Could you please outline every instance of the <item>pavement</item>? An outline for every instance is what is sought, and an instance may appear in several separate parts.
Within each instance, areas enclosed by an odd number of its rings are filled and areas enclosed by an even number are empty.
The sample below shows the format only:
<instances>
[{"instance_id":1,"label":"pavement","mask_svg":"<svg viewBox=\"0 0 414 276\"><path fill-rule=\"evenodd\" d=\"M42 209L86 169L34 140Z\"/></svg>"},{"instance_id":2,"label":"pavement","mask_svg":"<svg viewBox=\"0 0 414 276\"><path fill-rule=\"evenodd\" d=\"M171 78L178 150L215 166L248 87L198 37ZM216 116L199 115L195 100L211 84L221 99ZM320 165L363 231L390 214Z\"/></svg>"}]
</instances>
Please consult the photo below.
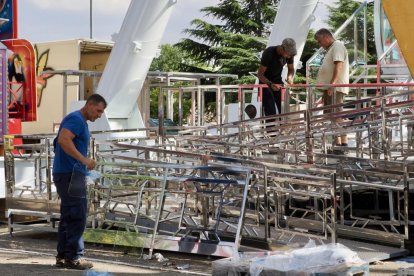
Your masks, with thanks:
<instances>
[{"instance_id":1,"label":"pavement","mask_svg":"<svg viewBox=\"0 0 414 276\"><path fill-rule=\"evenodd\" d=\"M94 263L94 268L87 271L81 271L55 267L55 259L57 239L57 233L51 232L43 232L26 229L14 229L13 236L10 235L6 225L0 223L0 276L56 275L71 276L79 275L88 276L119 276L142 275L167 275L171 276L186 275L211 275L211 261L217 259L205 256L197 256L189 254L183 254L176 252L156 252L161 254L164 259L161 263L155 259L147 260L143 258L149 253L146 249L128 248L117 246L107 246L85 243L85 258Z\"/></svg>"},{"instance_id":2,"label":"pavement","mask_svg":"<svg viewBox=\"0 0 414 276\"><path fill-rule=\"evenodd\" d=\"M12 237L8 232L7 225L0 223L0 276L54 275L73 276L77 275L88 276L120 276L143 275L167 275L171 276L186 275L212 275L211 262L219 258L174 252L160 251L161 256L168 259L161 262L155 259L147 260L143 258L149 252L145 249L129 248L114 246L109 246L90 244L86 244L85 258L94 263L94 269L86 271L81 271L55 267L55 251L57 239L57 233L36 231L31 229L15 229ZM370 275L397 275L399 269L414 267L414 256L409 256L401 258L377 262L370 264ZM414 275L414 268L413 270L401 275Z\"/></svg>"}]
</instances>

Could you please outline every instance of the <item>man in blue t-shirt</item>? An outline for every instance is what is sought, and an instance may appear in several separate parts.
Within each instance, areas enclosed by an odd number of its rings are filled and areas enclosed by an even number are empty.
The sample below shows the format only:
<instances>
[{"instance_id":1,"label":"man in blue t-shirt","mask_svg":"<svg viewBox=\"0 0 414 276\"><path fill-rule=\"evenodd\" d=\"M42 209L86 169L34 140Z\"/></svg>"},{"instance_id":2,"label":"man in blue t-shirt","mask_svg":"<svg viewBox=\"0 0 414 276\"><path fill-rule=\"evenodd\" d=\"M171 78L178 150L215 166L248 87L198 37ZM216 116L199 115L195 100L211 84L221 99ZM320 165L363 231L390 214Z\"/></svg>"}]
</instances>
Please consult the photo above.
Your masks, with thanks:
<instances>
[{"instance_id":1,"label":"man in blue t-shirt","mask_svg":"<svg viewBox=\"0 0 414 276\"><path fill-rule=\"evenodd\" d=\"M54 142L55 154L53 168L53 179L59 196L61 201L60 208L61 215L58 230L58 239L56 262L56 266L83 270L93 267L92 263L81 258L84 252L84 243L82 235L86 226L87 214L87 205L85 177L88 170L92 170L96 164L95 160L88 157L88 149L90 136L87 122L88 120L92 122L101 117L107 104L104 98L98 94L94 94L88 98L85 105L80 110L70 113L62 120L57 137ZM73 187L77 187L76 194L73 193Z\"/></svg>"},{"instance_id":2,"label":"man in blue t-shirt","mask_svg":"<svg viewBox=\"0 0 414 276\"><path fill-rule=\"evenodd\" d=\"M294 68L293 64L295 56L297 52L296 47L296 42L291 38L287 38L283 40L281 45L268 47L263 52L258 72L258 78L261 84L267 84L268 88L263 89L262 105L265 117L277 114L281 114L281 89L283 84L282 73L284 65L287 64L288 72L286 81L289 85L293 83Z\"/></svg>"}]
</instances>

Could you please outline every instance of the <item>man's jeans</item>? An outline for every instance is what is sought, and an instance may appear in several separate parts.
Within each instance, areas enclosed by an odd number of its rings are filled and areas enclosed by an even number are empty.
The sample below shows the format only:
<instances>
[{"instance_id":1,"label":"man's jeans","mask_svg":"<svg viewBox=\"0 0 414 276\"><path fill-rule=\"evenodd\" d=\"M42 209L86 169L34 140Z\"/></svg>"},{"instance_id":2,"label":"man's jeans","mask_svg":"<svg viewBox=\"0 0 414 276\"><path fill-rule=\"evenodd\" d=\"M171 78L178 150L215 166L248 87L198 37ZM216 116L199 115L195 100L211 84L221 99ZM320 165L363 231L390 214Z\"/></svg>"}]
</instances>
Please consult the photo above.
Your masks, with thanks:
<instances>
[{"instance_id":1,"label":"man's jeans","mask_svg":"<svg viewBox=\"0 0 414 276\"><path fill-rule=\"evenodd\" d=\"M87 206L86 189L84 195L74 197L67 193L68 191L72 175L72 173L54 174L53 177L56 188L61 201L60 208L61 217L58 229L58 234L57 257L73 260L80 258L84 252L84 241L82 236L86 226L87 214ZM84 185L85 183L79 183L80 185Z\"/></svg>"}]
</instances>

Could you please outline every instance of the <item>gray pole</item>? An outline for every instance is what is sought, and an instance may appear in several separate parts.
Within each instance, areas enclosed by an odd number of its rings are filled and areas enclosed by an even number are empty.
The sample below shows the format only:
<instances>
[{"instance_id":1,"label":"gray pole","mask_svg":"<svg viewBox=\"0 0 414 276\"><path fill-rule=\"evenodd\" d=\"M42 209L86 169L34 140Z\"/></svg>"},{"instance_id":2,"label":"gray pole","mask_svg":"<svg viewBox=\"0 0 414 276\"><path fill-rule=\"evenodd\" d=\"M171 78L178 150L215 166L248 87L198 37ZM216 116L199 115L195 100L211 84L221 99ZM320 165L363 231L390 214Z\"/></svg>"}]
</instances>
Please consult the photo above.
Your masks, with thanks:
<instances>
[{"instance_id":1,"label":"gray pole","mask_svg":"<svg viewBox=\"0 0 414 276\"><path fill-rule=\"evenodd\" d=\"M90 39L92 39L92 0L90 0Z\"/></svg>"}]
</instances>

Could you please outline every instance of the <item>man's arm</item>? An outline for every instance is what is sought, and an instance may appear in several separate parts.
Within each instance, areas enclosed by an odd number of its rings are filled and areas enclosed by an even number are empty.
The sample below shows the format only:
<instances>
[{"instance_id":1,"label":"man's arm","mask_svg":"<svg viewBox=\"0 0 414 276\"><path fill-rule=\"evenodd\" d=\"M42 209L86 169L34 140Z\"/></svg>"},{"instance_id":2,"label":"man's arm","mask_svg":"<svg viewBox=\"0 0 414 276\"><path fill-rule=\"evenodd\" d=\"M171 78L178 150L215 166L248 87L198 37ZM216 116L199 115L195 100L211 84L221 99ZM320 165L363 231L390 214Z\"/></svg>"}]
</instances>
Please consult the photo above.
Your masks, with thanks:
<instances>
[{"instance_id":1,"label":"man's arm","mask_svg":"<svg viewBox=\"0 0 414 276\"><path fill-rule=\"evenodd\" d=\"M267 69L268 68L260 64L257 75L258 75L259 80L263 83L267 84L272 90L280 90L281 86L280 84L276 84L271 82L270 80L265 77L264 73L265 73Z\"/></svg>"},{"instance_id":2,"label":"man's arm","mask_svg":"<svg viewBox=\"0 0 414 276\"><path fill-rule=\"evenodd\" d=\"M79 161L83 164L90 170L94 168L96 164L95 160L86 157L81 154L76 148L72 140L76 137L75 136L71 131L65 128L62 128L59 134L58 143L66 154Z\"/></svg>"},{"instance_id":3,"label":"man's arm","mask_svg":"<svg viewBox=\"0 0 414 276\"><path fill-rule=\"evenodd\" d=\"M337 81L340 73L343 69L343 66L344 62L342 61L335 61L334 64L335 65L334 68L333 74L331 79L330 84L336 84ZM328 89L328 95L330 95L331 96L334 90L334 88L330 87L332 88Z\"/></svg>"},{"instance_id":4,"label":"man's arm","mask_svg":"<svg viewBox=\"0 0 414 276\"><path fill-rule=\"evenodd\" d=\"M287 64L288 72L286 82L289 84L293 84L294 68L293 64Z\"/></svg>"}]
</instances>

